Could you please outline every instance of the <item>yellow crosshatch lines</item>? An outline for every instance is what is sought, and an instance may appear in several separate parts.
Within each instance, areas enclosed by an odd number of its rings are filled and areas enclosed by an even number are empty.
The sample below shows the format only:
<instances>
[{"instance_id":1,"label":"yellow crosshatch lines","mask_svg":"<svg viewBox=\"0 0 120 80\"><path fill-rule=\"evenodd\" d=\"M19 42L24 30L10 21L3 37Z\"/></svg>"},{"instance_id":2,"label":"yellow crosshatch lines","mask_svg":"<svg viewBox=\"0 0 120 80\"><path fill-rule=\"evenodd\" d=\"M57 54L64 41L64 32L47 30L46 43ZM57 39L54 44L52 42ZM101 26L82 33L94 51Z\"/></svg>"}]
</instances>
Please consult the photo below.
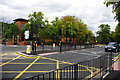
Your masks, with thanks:
<instances>
[{"instance_id":1,"label":"yellow crosshatch lines","mask_svg":"<svg viewBox=\"0 0 120 80\"><path fill-rule=\"evenodd\" d=\"M1 64L0 67L9 63L19 58L20 57L22 56L16 56L18 57L14 58L11 60Z\"/></svg>"},{"instance_id":2,"label":"yellow crosshatch lines","mask_svg":"<svg viewBox=\"0 0 120 80\"><path fill-rule=\"evenodd\" d=\"M49 72L47 71L26 71L34 64L56 64L56 69L60 69L59 68L60 64L68 64L72 65L76 63L64 62L66 61L61 61L54 59L41 56L35 56L31 57L25 56L17 53L13 53L19 56L18 57L18 58L13 58L11 62L11 60L5 63L3 63L3 65L8 64L17 64L15 65L20 64L30 64L22 71L2 71L2 73L20 73L13 79L15 80L19 78L21 77L19 76L21 76L25 73L36 73L45 72ZM91 74L90 75L85 78L87 78L94 75L95 73L99 71L99 69L93 67L83 66L85 65L80 65L78 66L83 67L86 69L78 70L79 71L89 71ZM19 58L20 59L30 59L35 58L35 59L32 63L28 62L30 63L11 63L12 61L17 59ZM43 59L47 60L56 61L52 63L50 62L51 63L46 62L48 63L37 63L37 59L38 61L39 59ZM74 72L74 70L65 70L61 72L72 72L70 71ZM61 76L58 76L60 71L58 70L58 72L54 71L56 72L56 77L58 77L58 78ZM7 59L7 58L3 58L3 59ZM8 59L12 59L10 58L8 58Z\"/></svg>"},{"instance_id":3,"label":"yellow crosshatch lines","mask_svg":"<svg viewBox=\"0 0 120 80\"><path fill-rule=\"evenodd\" d=\"M120 57L120 53L119 55L112 59L113 61L117 61Z\"/></svg>"},{"instance_id":4,"label":"yellow crosshatch lines","mask_svg":"<svg viewBox=\"0 0 120 80\"><path fill-rule=\"evenodd\" d=\"M94 68L94 67L88 67L89 66L79 65L80 67L83 67L86 68L86 70L83 70L83 71L88 71L91 73L90 75L86 77L87 79L88 77L90 78L91 77L95 75L95 73L99 72L99 69L98 68ZM46 57L40 57L44 59L54 60L54 61L57 61L57 68L58 68L58 60L52 59L51 58L46 58ZM67 64L73 65L74 63L70 63L70 62L59 61L59 62L61 62L61 63L66 63ZM57 75L59 75L59 70L58 70L58 73L56 74L56 77L58 77L59 78L59 76L57 76ZM100 75L98 74L98 75ZM79 71L79 70L78 71ZM82 70L81 70L82 71ZM95 72L94 72L95 71Z\"/></svg>"},{"instance_id":5,"label":"yellow crosshatch lines","mask_svg":"<svg viewBox=\"0 0 120 80\"><path fill-rule=\"evenodd\" d=\"M17 80L25 71L26 73L26 69L27 70L37 61L40 57L39 55L30 65L29 63L29 67L28 65L22 72L19 72L21 73L17 75L13 80Z\"/></svg>"}]
</instances>

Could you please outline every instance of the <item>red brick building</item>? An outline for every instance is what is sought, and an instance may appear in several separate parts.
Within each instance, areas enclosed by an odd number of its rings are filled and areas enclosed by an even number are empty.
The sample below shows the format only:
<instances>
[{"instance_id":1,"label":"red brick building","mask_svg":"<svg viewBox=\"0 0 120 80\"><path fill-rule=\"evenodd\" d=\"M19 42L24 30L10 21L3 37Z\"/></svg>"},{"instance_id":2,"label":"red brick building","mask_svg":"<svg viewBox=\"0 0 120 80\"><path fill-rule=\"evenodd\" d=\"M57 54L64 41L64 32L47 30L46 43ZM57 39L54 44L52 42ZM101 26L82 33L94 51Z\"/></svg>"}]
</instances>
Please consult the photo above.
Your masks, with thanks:
<instances>
[{"instance_id":1,"label":"red brick building","mask_svg":"<svg viewBox=\"0 0 120 80\"><path fill-rule=\"evenodd\" d=\"M16 21L15 22L18 26L20 29L21 30L25 28L25 24L28 23L28 20L22 18L18 18L12 21ZM21 38L21 34L17 36L19 36L19 38L14 40L17 40L17 44L19 44L19 42L24 40L24 38Z\"/></svg>"},{"instance_id":2,"label":"red brick building","mask_svg":"<svg viewBox=\"0 0 120 80\"><path fill-rule=\"evenodd\" d=\"M28 20L21 18L19 18L12 21L15 21L18 26L21 30L25 28L25 26L24 26L27 22L28 24Z\"/></svg>"}]
</instances>

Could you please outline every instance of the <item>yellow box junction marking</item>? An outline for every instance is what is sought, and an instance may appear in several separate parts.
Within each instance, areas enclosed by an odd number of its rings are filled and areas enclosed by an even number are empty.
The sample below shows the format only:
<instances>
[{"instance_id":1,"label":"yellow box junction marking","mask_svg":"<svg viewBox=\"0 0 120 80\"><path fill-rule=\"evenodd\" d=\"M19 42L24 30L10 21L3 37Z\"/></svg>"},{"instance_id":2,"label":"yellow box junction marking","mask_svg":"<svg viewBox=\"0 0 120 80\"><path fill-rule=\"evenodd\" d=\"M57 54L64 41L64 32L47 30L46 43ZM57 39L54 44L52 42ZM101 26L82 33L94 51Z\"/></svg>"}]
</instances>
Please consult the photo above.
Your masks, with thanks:
<instances>
[{"instance_id":1,"label":"yellow box junction marking","mask_svg":"<svg viewBox=\"0 0 120 80\"><path fill-rule=\"evenodd\" d=\"M26 73L26 70L30 68L40 57L39 55L29 66L24 69L21 73L16 76L13 80L17 80L25 71Z\"/></svg>"},{"instance_id":2,"label":"yellow box junction marking","mask_svg":"<svg viewBox=\"0 0 120 80\"><path fill-rule=\"evenodd\" d=\"M94 75L93 71L90 69L89 69L89 67L83 65L78 65L87 69L87 71L88 71L92 74L85 78L92 77ZM53 59L44 57L41 58L46 59L47 59L55 61L57 61L59 60L57 60ZM64 62L64 61L58 61L60 62L62 63L71 64L71 65L75 63ZM95 68L95 69L99 71L99 69ZM93 67L90 67L91 68ZM57 76L56 75L56 77L57 77ZM58 77L58 79L59 79L59 78Z\"/></svg>"},{"instance_id":3,"label":"yellow box junction marking","mask_svg":"<svg viewBox=\"0 0 120 80\"><path fill-rule=\"evenodd\" d=\"M54 61L58 62L57 63L57 67L56 68L60 67L58 66L59 64L59 62L66 64L70 64L71 65L75 63L71 63L57 60L45 57L38 56L32 57L30 57L22 55L16 53L14 54L19 55L26 58L33 58L40 57L42 59L46 59ZM90 77L89 78L93 76L93 75L99 71L99 69L92 67L88 67L83 65L78 65L85 68L88 70L78 70L81 71L89 71L91 74L90 75L86 77L86 78ZM93 70L91 69L95 69L98 71L94 72L93 71ZM58 70L58 74L59 75L59 71ZM57 77L58 77L60 76L57 76L57 73L56 76ZM33 63L36 64L37 64L37 63ZM25 70L24 73L26 72ZM90 69L88 68L92 68ZM40 63L38 63L38 64L39 64ZM67 69L67 71L68 71L68 70ZM73 69L73 71L74 71L74 70ZM94 70L94 71L95 71L96 70ZM66 72L66 71L65 70L65 72ZM98 73L98 75L99 75L99 74Z\"/></svg>"},{"instance_id":4,"label":"yellow box junction marking","mask_svg":"<svg viewBox=\"0 0 120 80\"><path fill-rule=\"evenodd\" d=\"M9 63L19 58L20 57L22 56L17 56L19 57L14 58L11 60L7 62L1 64L0 67Z\"/></svg>"}]
</instances>

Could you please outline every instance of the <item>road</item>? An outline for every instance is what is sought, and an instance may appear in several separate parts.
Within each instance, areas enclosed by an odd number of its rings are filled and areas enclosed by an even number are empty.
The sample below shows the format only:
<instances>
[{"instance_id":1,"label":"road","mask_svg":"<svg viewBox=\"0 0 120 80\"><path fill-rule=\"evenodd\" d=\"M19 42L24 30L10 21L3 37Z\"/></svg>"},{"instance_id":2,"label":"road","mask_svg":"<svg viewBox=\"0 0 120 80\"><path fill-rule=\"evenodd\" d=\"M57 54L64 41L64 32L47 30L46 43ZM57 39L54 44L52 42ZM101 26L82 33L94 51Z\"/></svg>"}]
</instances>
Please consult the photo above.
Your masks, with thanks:
<instances>
[{"instance_id":1,"label":"road","mask_svg":"<svg viewBox=\"0 0 120 80\"><path fill-rule=\"evenodd\" d=\"M32 76L35 75L41 74L45 72L47 72L51 70L62 68L73 64L76 63L89 60L95 58L100 57L100 56L108 53L104 52L104 47L100 47L85 49L76 50L72 51L59 52L54 54L49 55L49 54L42 56L39 55L31 57L25 56L17 53L15 52L21 51L25 51L26 47L14 47L16 46L12 47L4 46L2 49L3 53L0 55L2 58L1 57L2 63L0 66L2 69L1 74L2 72L2 77L3 79L1 80L7 80L5 79L9 80L14 79L12 80L22 79L26 77ZM88 69L84 69L83 67L84 72L89 71L91 70ZM119 53L115 53L114 56L115 56Z\"/></svg>"}]
</instances>

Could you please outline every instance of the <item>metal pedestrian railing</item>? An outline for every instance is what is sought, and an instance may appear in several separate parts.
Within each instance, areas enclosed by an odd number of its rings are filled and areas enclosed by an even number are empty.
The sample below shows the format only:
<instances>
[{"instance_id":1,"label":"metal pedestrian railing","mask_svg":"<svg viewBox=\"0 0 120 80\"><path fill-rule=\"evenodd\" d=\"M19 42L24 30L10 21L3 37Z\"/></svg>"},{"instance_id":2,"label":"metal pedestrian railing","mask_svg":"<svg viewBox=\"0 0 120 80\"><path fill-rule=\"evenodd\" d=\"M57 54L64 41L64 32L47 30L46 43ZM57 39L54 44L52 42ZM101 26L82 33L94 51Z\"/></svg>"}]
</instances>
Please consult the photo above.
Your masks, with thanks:
<instances>
[{"instance_id":1,"label":"metal pedestrian railing","mask_svg":"<svg viewBox=\"0 0 120 80\"><path fill-rule=\"evenodd\" d=\"M24 80L83 80L96 79L94 80L98 79L102 79L103 75L106 74L107 70L111 70L111 67L113 63L112 60L112 53L108 53L110 54L106 54L102 56L91 59L87 61L76 63L78 64L71 65L60 69L56 69L42 74L30 77L25 78Z\"/></svg>"},{"instance_id":2,"label":"metal pedestrian railing","mask_svg":"<svg viewBox=\"0 0 120 80\"><path fill-rule=\"evenodd\" d=\"M56 44L54 48L53 45L46 45L48 46L44 45L42 45L36 49L40 50L38 51L37 52L38 55L40 51L44 52L48 51L49 52L53 52L51 51L56 52L57 50L57 52L61 51L59 52L64 51L77 50L88 48L91 48L95 46L92 44L61 44L61 46L57 45Z\"/></svg>"}]
</instances>

